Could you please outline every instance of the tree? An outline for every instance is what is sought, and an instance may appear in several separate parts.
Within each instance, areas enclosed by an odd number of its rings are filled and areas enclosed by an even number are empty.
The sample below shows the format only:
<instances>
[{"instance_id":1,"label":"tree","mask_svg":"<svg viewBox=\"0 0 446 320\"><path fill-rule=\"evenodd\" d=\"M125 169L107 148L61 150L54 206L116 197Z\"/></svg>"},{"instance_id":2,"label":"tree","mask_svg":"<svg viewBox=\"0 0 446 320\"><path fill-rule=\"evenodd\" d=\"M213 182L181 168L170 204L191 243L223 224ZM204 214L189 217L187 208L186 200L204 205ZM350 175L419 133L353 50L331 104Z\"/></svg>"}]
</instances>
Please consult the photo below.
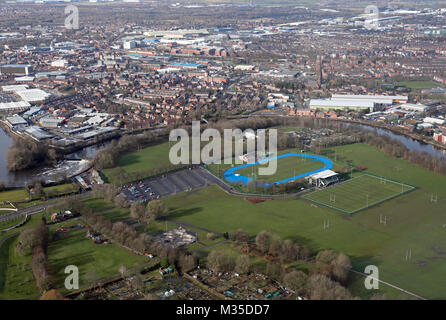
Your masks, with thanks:
<instances>
[{"instance_id":1,"label":"tree","mask_svg":"<svg viewBox=\"0 0 446 320\"><path fill-rule=\"evenodd\" d=\"M279 236L275 235L271 237L268 253L273 256L275 256L279 255L281 246L281 240Z\"/></svg>"},{"instance_id":2,"label":"tree","mask_svg":"<svg viewBox=\"0 0 446 320\"><path fill-rule=\"evenodd\" d=\"M296 253L293 246L293 242L290 240L284 240L281 246L280 251L280 256L281 260L286 261L293 261L297 258L297 254Z\"/></svg>"},{"instance_id":3,"label":"tree","mask_svg":"<svg viewBox=\"0 0 446 320\"><path fill-rule=\"evenodd\" d=\"M332 272L334 279L342 283L346 282L351 268L351 263L350 258L346 255L342 253L340 253L336 258L336 259L332 261L331 265L333 266Z\"/></svg>"},{"instance_id":4,"label":"tree","mask_svg":"<svg viewBox=\"0 0 446 320\"><path fill-rule=\"evenodd\" d=\"M274 279L280 279L282 274L283 270L280 264L273 262L268 262L266 271L267 275Z\"/></svg>"},{"instance_id":5,"label":"tree","mask_svg":"<svg viewBox=\"0 0 446 320\"><path fill-rule=\"evenodd\" d=\"M129 203L128 202L125 195L121 193L122 194L117 195L113 200L113 202L117 207L122 208L128 208Z\"/></svg>"},{"instance_id":6,"label":"tree","mask_svg":"<svg viewBox=\"0 0 446 320\"><path fill-rule=\"evenodd\" d=\"M241 255L237 257L235 265L235 271L242 274L247 273L248 273L251 265L250 258L248 255Z\"/></svg>"},{"instance_id":7,"label":"tree","mask_svg":"<svg viewBox=\"0 0 446 320\"><path fill-rule=\"evenodd\" d=\"M150 219L158 219L158 218L167 216L168 212L169 211L167 206L160 200L152 200L147 204L146 211L146 217Z\"/></svg>"},{"instance_id":8,"label":"tree","mask_svg":"<svg viewBox=\"0 0 446 320\"><path fill-rule=\"evenodd\" d=\"M207 267L215 272L226 272L230 271L234 269L235 262L233 257L226 252L222 251L217 251L215 250L210 252L207 258Z\"/></svg>"},{"instance_id":9,"label":"tree","mask_svg":"<svg viewBox=\"0 0 446 320\"><path fill-rule=\"evenodd\" d=\"M307 276L304 272L300 271L292 271L284 275L283 282L283 283L287 288L292 290L296 292L297 293L301 292L305 285L308 277Z\"/></svg>"},{"instance_id":10,"label":"tree","mask_svg":"<svg viewBox=\"0 0 446 320\"><path fill-rule=\"evenodd\" d=\"M43 164L52 165L56 162L57 155L55 151L50 152L47 146L43 144L34 141L30 139L20 138L15 138L12 145L7 152L7 169L10 171L17 171L32 168Z\"/></svg>"},{"instance_id":11,"label":"tree","mask_svg":"<svg viewBox=\"0 0 446 320\"><path fill-rule=\"evenodd\" d=\"M181 255L179 260L179 264L183 272L188 272L196 268L196 260L194 256L190 254L184 254L182 255Z\"/></svg>"},{"instance_id":12,"label":"tree","mask_svg":"<svg viewBox=\"0 0 446 320\"><path fill-rule=\"evenodd\" d=\"M257 247L260 252L264 253L268 252L270 243L270 233L266 231L260 231L256 237L256 243Z\"/></svg>"},{"instance_id":13,"label":"tree","mask_svg":"<svg viewBox=\"0 0 446 320\"><path fill-rule=\"evenodd\" d=\"M44 195L44 191L41 183L40 182L36 182L33 187L33 191L34 195L38 198L42 197Z\"/></svg>"},{"instance_id":14,"label":"tree","mask_svg":"<svg viewBox=\"0 0 446 320\"><path fill-rule=\"evenodd\" d=\"M337 254L332 250L323 250L319 252L318 253L316 256L316 261L321 262L326 264L330 264L337 256Z\"/></svg>"},{"instance_id":15,"label":"tree","mask_svg":"<svg viewBox=\"0 0 446 320\"><path fill-rule=\"evenodd\" d=\"M249 235L248 237L247 233L240 229L239 229L235 232L234 237L235 241L239 243L247 243L249 240Z\"/></svg>"},{"instance_id":16,"label":"tree","mask_svg":"<svg viewBox=\"0 0 446 320\"><path fill-rule=\"evenodd\" d=\"M126 269L125 265L121 265L118 270L122 277L124 277L124 276L127 272L127 267Z\"/></svg>"},{"instance_id":17,"label":"tree","mask_svg":"<svg viewBox=\"0 0 446 320\"><path fill-rule=\"evenodd\" d=\"M145 210L145 206L143 203L139 203L135 202L131 204L130 209L130 216L134 219L138 219L144 216Z\"/></svg>"},{"instance_id":18,"label":"tree","mask_svg":"<svg viewBox=\"0 0 446 320\"><path fill-rule=\"evenodd\" d=\"M30 249L35 245L35 233L33 229L25 229L20 232L20 234L18 240L18 242L15 248L17 253L21 256L24 256L25 252Z\"/></svg>"},{"instance_id":19,"label":"tree","mask_svg":"<svg viewBox=\"0 0 446 320\"><path fill-rule=\"evenodd\" d=\"M351 295L349 291L338 283L334 281L323 275L313 275L308 278L307 285L307 290L309 294L311 300L351 300L356 298Z\"/></svg>"}]
</instances>

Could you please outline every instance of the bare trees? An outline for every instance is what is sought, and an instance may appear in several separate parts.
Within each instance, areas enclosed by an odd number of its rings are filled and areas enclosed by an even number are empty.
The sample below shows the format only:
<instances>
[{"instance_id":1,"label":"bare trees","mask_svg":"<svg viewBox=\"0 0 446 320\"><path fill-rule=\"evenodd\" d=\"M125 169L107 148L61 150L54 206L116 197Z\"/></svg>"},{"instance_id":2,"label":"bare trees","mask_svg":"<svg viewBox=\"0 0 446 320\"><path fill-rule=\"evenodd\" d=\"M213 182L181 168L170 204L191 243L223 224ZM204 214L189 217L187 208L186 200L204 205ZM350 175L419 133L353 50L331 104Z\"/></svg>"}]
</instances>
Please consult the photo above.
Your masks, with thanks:
<instances>
[{"instance_id":1,"label":"bare trees","mask_svg":"<svg viewBox=\"0 0 446 320\"><path fill-rule=\"evenodd\" d=\"M47 256L48 236L48 228L44 220L41 220L38 225L34 230L34 240L32 250L31 268L36 282L37 287L43 292L51 288L52 286L51 280L47 270L48 260Z\"/></svg>"},{"instance_id":2,"label":"bare trees","mask_svg":"<svg viewBox=\"0 0 446 320\"><path fill-rule=\"evenodd\" d=\"M29 139L19 138L15 138L13 144L7 152L7 167L9 171L17 171L21 170L35 167L39 165L44 164L51 165L56 163L57 159L57 155L54 150L50 152L48 148L42 144L33 141Z\"/></svg>"},{"instance_id":3,"label":"bare trees","mask_svg":"<svg viewBox=\"0 0 446 320\"><path fill-rule=\"evenodd\" d=\"M145 211L145 215L147 219L152 220L167 216L169 210L167 206L160 200L153 200L148 203Z\"/></svg>"},{"instance_id":4,"label":"bare trees","mask_svg":"<svg viewBox=\"0 0 446 320\"><path fill-rule=\"evenodd\" d=\"M349 291L338 283L334 281L323 275L317 274L309 277L306 284L307 292L311 300L351 300L356 298L351 295Z\"/></svg>"},{"instance_id":5,"label":"bare trees","mask_svg":"<svg viewBox=\"0 0 446 320\"><path fill-rule=\"evenodd\" d=\"M259 251L263 253L267 253L269 249L270 243L270 239L271 235L269 232L265 231L262 231L258 233L256 237L256 244Z\"/></svg>"},{"instance_id":6,"label":"bare trees","mask_svg":"<svg viewBox=\"0 0 446 320\"><path fill-rule=\"evenodd\" d=\"M224 251L211 251L208 256L207 259L207 267L215 272L228 272L233 270L235 265L235 260L233 256L232 256L228 253Z\"/></svg>"},{"instance_id":7,"label":"bare trees","mask_svg":"<svg viewBox=\"0 0 446 320\"><path fill-rule=\"evenodd\" d=\"M241 255L237 257L235 264L235 271L242 274L247 273L249 272L251 264L250 259L251 258L247 255Z\"/></svg>"},{"instance_id":8,"label":"bare trees","mask_svg":"<svg viewBox=\"0 0 446 320\"><path fill-rule=\"evenodd\" d=\"M16 253L20 255L20 256L24 256L27 250L31 249L35 244L35 230L31 229L25 229L20 232L20 234L18 240L18 242L15 248Z\"/></svg>"},{"instance_id":9,"label":"bare trees","mask_svg":"<svg viewBox=\"0 0 446 320\"><path fill-rule=\"evenodd\" d=\"M135 219L139 219L144 217L145 209L145 205L142 203L135 202L131 204L130 209L130 216Z\"/></svg>"},{"instance_id":10,"label":"bare trees","mask_svg":"<svg viewBox=\"0 0 446 320\"><path fill-rule=\"evenodd\" d=\"M349 272L351 267L351 263L349 257L342 253L337 254L332 250L323 250L318 253L315 259L319 266L321 272L325 275L339 282L343 283L347 281Z\"/></svg>"},{"instance_id":11,"label":"bare trees","mask_svg":"<svg viewBox=\"0 0 446 320\"><path fill-rule=\"evenodd\" d=\"M308 277L304 272L296 270L288 273L284 275L283 280L283 284L289 289L294 291L298 293L302 291L303 291L304 288Z\"/></svg>"}]
</instances>

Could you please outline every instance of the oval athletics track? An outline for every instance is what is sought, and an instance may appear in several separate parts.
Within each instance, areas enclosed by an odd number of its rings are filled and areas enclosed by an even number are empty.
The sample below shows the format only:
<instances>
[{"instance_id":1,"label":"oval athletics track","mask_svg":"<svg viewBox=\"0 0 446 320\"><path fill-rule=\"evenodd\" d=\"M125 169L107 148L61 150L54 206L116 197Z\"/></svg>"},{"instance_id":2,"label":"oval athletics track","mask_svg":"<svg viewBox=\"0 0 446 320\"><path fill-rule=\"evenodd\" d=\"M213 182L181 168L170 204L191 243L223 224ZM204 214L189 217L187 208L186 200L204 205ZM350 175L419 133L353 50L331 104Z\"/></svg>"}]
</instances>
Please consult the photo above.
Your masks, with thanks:
<instances>
[{"instance_id":1,"label":"oval athletics track","mask_svg":"<svg viewBox=\"0 0 446 320\"><path fill-rule=\"evenodd\" d=\"M333 163L328 159L317 155L301 154L291 152L288 153L269 158L263 159L254 163L241 165L236 167L230 168L225 171L223 175L224 179L231 183L247 185L247 183L253 179L236 173L236 171L240 170L244 168L257 165L266 163L270 161L287 157L300 157L307 158L322 162L324 165L323 167L318 169L284 179L273 182L277 185L299 179L319 172L331 169L333 167Z\"/></svg>"}]
</instances>

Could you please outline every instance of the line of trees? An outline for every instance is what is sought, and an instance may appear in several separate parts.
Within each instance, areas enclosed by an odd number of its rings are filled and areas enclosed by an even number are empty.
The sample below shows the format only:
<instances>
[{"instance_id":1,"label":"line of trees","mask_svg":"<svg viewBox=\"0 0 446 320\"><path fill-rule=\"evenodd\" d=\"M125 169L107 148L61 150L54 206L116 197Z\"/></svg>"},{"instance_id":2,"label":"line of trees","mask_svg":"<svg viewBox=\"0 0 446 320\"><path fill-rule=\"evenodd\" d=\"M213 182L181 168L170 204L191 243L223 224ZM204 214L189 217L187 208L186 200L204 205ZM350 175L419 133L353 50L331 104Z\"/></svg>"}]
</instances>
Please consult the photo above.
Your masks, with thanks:
<instances>
[{"instance_id":1,"label":"line of trees","mask_svg":"<svg viewBox=\"0 0 446 320\"><path fill-rule=\"evenodd\" d=\"M31 267L34 278L37 286L42 293L54 287L49 273L48 272L48 258L47 253L49 232L48 228L44 219L42 219L34 230L34 238L32 244L32 252Z\"/></svg>"}]
</instances>

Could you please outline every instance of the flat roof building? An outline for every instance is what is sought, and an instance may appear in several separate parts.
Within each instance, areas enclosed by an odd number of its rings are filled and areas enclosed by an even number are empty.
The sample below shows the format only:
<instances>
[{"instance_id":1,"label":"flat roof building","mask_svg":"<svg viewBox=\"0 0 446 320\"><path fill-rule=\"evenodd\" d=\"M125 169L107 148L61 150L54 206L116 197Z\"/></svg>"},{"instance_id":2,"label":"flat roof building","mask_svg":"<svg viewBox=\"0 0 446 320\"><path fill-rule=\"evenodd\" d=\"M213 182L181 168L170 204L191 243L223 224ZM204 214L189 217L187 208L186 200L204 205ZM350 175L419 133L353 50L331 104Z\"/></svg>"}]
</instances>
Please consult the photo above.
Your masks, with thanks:
<instances>
[{"instance_id":1,"label":"flat roof building","mask_svg":"<svg viewBox=\"0 0 446 320\"><path fill-rule=\"evenodd\" d=\"M375 105L373 101L365 100L366 101L356 100L342 100L320 99L312 99L310 102L310 109L313 110L321 109L326 110L368 110L373 111Z\"/></svg>"},{"instance_id":2,"label":"flat roof building","mask_svg":"<svg viewBox=\"0 0 446 320\"><path fill-rule=\"evenodd\" d=\"M53 135L45 131L39 127L37 126L32 126L28 128L24 131L24 132L34 139L38 141L40 141L54 137Z\"/></svg>"},{"instance_id":3,"label":"flat roof building","mask_svg":"<svg viewBox=\"0 0 446 320\"><path fill-rule=\"evenodd\" d=\"M21 75L19 76L29 75L32 70L30 69L32 69L31 65L11 64L9 65L0 65L0 75Z\"/></svg>"},{"instance_id":4,"label":"flat roof building","mask_svg":"<svg viewBox=\"0 0 446 320\"><path fill-rule=\"evenodd\" d=\"M18 115L14 116L8 117L6 119L12 128L18 128L26 126L28 123L25 119L20 116L16 116Z\"/></svg>"},{"instance_id":5,"label":"flat roof building","mask_svg":"<svg viewBox=\"0 0 446 320\"><path fill-rule=\"evenodd\" d=\"M405 103L408 101L408 96L396 96L374 95L359 95L339 94L333 94L331 99L334 100L352 100L369 101L373 101L374 103L381 104Z\"/></svg>"},{"instance_id":6,"label":"flat roof building","mask_svg":"<svg viewBox=\"0 0 446 320\"><path fill-rule=\"evenodd\" d=\"M411 104L408 103L401 105L401 109L414 112L423 112L427 110L428 108L428 107L422 104Z\"/></svg>"}]
</instances>

